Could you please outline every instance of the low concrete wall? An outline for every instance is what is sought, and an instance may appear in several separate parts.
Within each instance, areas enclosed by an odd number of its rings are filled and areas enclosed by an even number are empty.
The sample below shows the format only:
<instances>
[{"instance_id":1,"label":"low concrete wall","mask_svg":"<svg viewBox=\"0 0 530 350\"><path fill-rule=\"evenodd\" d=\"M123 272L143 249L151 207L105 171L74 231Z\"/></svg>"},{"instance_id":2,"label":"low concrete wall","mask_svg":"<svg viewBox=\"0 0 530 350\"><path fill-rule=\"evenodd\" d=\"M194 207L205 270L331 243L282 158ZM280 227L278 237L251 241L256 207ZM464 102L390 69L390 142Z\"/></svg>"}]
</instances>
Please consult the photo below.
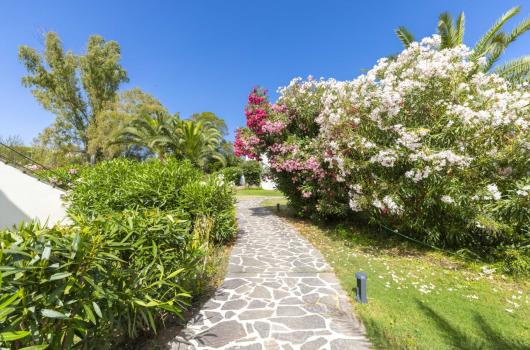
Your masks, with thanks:
<instances>
[{"instance_id":1,"label":"low concrete wall","mask_svg":"<svg viewBox=\"0 0 530 350\"><path fill-rule=\"evenodd\" d=\"M64 192L23 173L23 172L0 161L0 229L10 228L22 221L26 222L32 219L36 219L51 226L57 223L69 223L66 213L66 209L62 197Z\"/></svg>"}]
</instances>

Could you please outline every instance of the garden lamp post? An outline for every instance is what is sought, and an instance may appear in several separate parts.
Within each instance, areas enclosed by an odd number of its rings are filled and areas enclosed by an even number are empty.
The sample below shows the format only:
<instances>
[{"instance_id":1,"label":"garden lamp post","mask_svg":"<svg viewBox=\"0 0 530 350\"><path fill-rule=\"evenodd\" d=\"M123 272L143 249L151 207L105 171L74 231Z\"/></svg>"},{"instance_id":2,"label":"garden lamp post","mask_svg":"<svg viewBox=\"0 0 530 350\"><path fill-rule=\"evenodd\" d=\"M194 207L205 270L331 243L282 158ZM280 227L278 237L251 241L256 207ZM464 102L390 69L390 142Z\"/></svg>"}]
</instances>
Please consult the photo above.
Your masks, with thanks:
<instances>
[{"instance_id":1,"label":"garden lamp post","mask_svg":"<svg viewBox=\"0 0 530 350\"><path fill-rule=\"evenodd\" d=\"M366 288L367 274L364 272L358 272L354 275L356 275L357 286L356 291L356 298L357 302L364 304L368 303L367 302L367 295Z\"/></svg>"}]
</instances>

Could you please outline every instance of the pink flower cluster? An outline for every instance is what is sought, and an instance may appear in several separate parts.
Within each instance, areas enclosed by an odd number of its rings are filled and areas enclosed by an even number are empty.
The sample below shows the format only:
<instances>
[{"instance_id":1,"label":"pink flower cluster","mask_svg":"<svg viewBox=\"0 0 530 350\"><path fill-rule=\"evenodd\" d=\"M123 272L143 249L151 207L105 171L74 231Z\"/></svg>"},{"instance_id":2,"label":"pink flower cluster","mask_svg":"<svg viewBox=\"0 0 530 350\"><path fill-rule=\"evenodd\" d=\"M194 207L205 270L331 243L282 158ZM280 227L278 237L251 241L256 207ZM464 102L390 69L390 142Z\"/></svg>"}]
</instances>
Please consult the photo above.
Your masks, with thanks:
<instances>
[{"instance_id":1,"label":"pink flower cluster","mask_svg":"<svg viewBox=\"0 0 530 350\"><path fill-rule=\"evenodd\" d=\"M283 172L295 173L299 175L298 173L304 171L309 173L310 177L314 178L321 179L325 177L325 173L317 159L313 155L304 161L301 161L293 159L289 159L282 161L275 159L271 159L270 164L273 169L279 172L285 171Z\"/></svg>"},{"instance_id":2,"label":"pink flower cluster","mask_svg":"<svg viewBox=\"0 0 530 350\"><path fill-rule=\"evenodd\" d=\"M262 134L265 132L263 128L269 115L267 110L269 106L266 95L266 90L255 87L249 95L248 99L248 103L245 109L245 114L247 118L247 127L258 135Z\"/></svg>"},{"instance_id":3,"label":"pink flower cluster","mask_svg":"<svg viewBox=\"0 0 530 350\"><path fill-rule=\"evenodd\" d=\"M262 126L262 130L266 133L271 134L277 134L281 132L285 127L286 126L284 122L282 121L265 121Z\"/></svg>"},{"instance_id":4,"label":"pink flower cluster","mask_svg":"<svg viewBox=\"0 0 530 350\"><path fill-rule=\"evenodd\" d=\"M287 107L285 105L281 104L276 104L276 103L272 105L271 108L275 113L285 113L287 111Z\"/></svg>"},{"instance_id":5,"label":"pink flower cluster","mask_svg":"<svg viewBox=\"0 0 530 350\"><path fill-rule=\"evenodd\" d=\"M253 88L253 89L249 95L248 100L249 104L254 105L260 105L266 101L267 90L257 87Z\"/></svg>"},{"instance_id":6,"label":"pink flower cluster","mask_svg":"<svg viewBox=\"0 0 530 350\"><path fill-rule=\"evenodd\" d=\"M259 155L256 152L256 146L260 144L261 140L257 136L253 135L246 135L241 127L236 132L236 136L234 144L234 154L238 157L247 156L252 159L259 159Z\"/></svg>"},{"instance_id":7,"label":"pink flower cluster","mask_svg":"<svg viewBox=\"0 0 530 350\"><path fill-rule=\"evenodd\" d=\"M295 153L298 152L298 148L296 145L290 144L281 143L277 143L269 146L268 150L272 153L279 154Z\"/></svg>"}]
</instances>

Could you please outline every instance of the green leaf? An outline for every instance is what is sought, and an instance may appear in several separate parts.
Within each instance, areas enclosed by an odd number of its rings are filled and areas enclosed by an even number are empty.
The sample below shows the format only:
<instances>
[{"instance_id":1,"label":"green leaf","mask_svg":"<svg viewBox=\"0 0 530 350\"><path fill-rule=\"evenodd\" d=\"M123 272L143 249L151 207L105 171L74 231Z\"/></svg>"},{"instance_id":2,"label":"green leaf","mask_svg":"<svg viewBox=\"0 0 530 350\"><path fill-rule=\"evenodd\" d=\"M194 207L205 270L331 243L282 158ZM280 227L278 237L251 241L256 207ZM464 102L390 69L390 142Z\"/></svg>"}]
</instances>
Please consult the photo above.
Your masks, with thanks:
<instances>
[{"instance_id":1,"label":"green leaf","mask_svg":"<svg viewBox=\"0 0 530 350\"><path fill-rule=\"evenodd\" d=\"M0 309L0 321L4 320L9 314L13 313L16 309L11 307L7 307L7 308Z\"/></svg>"},{"instance_id":2,"label":"green leaf","mask_svg":"<svg viewBox=\"0 0 530 350\"><path fill-rule=\"evenodd\" d=\"M72 273L68 272L63 272L61 273L57 273L52 275L49 279L49 281L51 281L63 279L68 277L72 275Z\"/></svg>"},{"instance_id":3,"label":"green leaf","mask_svg":"<svg viewBox=\"0 0 530 350\"><path fill-rule=\"evenodd\" d=\"M0 309L2 309L8 306L14 302L19 296L19 295L17 292L10 297L4 301L0 305Z\"/></svg>"},{"instance_id":4,"label":"green leaf","mask_svg":"<svg viewBox=\"0 0 530 350\"><path fill-rule=\"evenodd\" d=\"M491 40L501 29L508 20L520 12L520 5L512 8L502 15L494 24L480 39L476 44L470 57L472 60L476 60L487 53L488 49L491 45Z\"/></svg>"},{"instance_id":5,"label":"green leaf","mask_svg":"<svg viewBox=\"0 0 530 350\"><path fill-rule=\"evenodd\" d=\"M51 254L51 246L48 244L47 244L44 249L42 253L41 258L43 260L48 260Z\"/></svg>"},{"instance_id":6,"label":"green leaf","mask_svg":"<svg viewBox=\"0 0 530 350\"><path fill-rule=\"evenodd\" d=\"M80 236L79 232L76 232L73 238L72 245L72 251L70 257L73 258L74 258L78 250L79 244L81 240L81 236Z\"/></svg>"},{"instance_id":7,"label":"green leaf","mask_svg":"<svg viewBox=\"0 0 530 350\"><path fill-rule=\"evenodd\" d=\"M43 350L49 347L48 346L47 344L43 344L41 345L35 345L27 347L21 348L18 350Z\"/></svg>"},{"instance_id":8,"label":"green leaf","mask_svg":"<svg viewBox=\"0 0 530 350\"><path fill-rule=\"evenodd\" d=\"M48 309L43 309L42 311L41 309L41 314L45 317L52 318L67 319L68 317L64 314L60 312L54 310Z\"/></svg>"},{"instance_id":9,"label":"green leaf","mask_svg":"<svg viewBox=\"0 0 530 350\"><path fill-rule=\"evenodd\" d=\"M29 331L11 331L9 332L4 332L0 333L0 340L7 342L16 340L21 339L31 334Z\"/></svg>"},{"instance_id":10,"label":"green leaf","mask_svg":"<svg viewBox=\"0 0 530 350\"><path fill-rule=\"evenodd\" d=\"M89 305L84 304L83 307L85 311L86 317L94 324L96 324L96 319L93 312L92 311Z\"/></svg>"},{"instance_id":11,"label":"green leaf","mask_svg":"<svg viewBox=\"0 0 530 350\"><path fill-rule=\"evenodd\" d=\"M165 278L167 279L170 279L178 275L184 271L184 269L182 268L180 269L179 269L173 272L169 275Z\"/></svg>"},{"instance_id":12,"label":"green leaf","mask_svg":"<svg viewBox=\"0 0 530 350\"><path fill-rule=\"evenodd\" d=\"M98 316L98 317L102 318L103 316L101 310L99 306L96 302L92 302L93 307L95 312Z\"/></svg>"}]
</instances>

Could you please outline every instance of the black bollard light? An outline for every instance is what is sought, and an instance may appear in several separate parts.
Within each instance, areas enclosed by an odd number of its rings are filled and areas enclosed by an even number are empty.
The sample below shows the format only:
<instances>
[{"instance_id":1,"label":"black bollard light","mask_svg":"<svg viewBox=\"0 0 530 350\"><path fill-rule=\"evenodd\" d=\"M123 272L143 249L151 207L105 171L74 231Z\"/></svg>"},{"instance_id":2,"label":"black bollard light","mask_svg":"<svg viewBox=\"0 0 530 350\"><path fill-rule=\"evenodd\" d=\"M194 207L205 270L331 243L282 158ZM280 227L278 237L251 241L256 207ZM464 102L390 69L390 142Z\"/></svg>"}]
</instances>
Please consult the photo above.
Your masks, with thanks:
<instances>
[{"instance_id":1,"label":"black bollard light","mask_svg":"<svg viewBox=\"0 0 530 350\"><path fill-rule=\"evenodd\" d=\"M367 274L364 272L357 272L355 275L357 280L356 297L357 302L358 302L362 304L366 304L367 302L367 294L366 290Z\"/></svg>"},{"instance_id":2,"label":"black bollard light","mask_svg":"<svg viewBox=\"0 0 530 350\"><path fill-rule=\"evenodd\" d=\"M280 205L278 202L276 208L277 208L277 212L280 212Z\"/></svg>"}]
</instances>

